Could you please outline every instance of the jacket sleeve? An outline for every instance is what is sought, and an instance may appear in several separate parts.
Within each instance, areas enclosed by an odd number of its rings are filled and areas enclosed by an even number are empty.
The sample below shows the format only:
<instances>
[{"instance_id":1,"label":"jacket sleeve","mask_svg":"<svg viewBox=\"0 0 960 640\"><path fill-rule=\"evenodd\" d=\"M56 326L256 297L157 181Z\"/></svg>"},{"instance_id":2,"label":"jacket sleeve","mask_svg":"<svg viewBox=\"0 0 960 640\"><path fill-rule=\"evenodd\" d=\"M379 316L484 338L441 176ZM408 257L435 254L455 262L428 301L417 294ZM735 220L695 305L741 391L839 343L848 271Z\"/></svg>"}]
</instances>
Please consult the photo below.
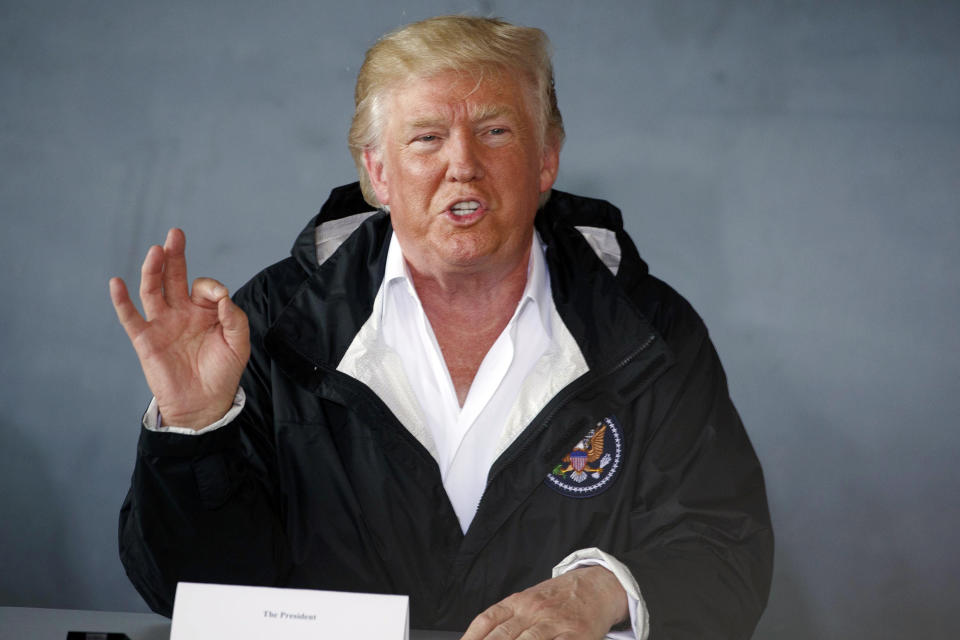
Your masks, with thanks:
<instances>
[{"instance_id":1,"label":"jacket sleeve","mask_svg":"<svg viewBox=\"0 0 960 640\"><path fill-rule=\"evenodd\" d=\"M662 416L644 440L639 483L630 514L631 548L615 555L631 568L649 613L650 639L749 638L765 606L770 586L773 557L773 539L761 467L728 394L725 376L706 329L690 307L689 316L681 323L686 326L668 339L676 359L674 365L656 384L663 409L654 411Z\"/></svg>"},{"instance_id":2,"label":"jacket sleeve","mask_svg":"<svg viewBox=\"0 0 960 640\"><path fill-rule=\"evenodd\" d=\"M291 561L282 525L271 466L275 464L270 406L270 388L261 347L261 325L244 289L236 296L250 317L252 349L251 359L240 383L246 393L246 405L234 421L209 433L196 436L141 430L131 485L120 512L119 533L120 558L132 583L153 610L170 617L177 581L266 585L280 584Z\"/></svg>"}]
</instances>

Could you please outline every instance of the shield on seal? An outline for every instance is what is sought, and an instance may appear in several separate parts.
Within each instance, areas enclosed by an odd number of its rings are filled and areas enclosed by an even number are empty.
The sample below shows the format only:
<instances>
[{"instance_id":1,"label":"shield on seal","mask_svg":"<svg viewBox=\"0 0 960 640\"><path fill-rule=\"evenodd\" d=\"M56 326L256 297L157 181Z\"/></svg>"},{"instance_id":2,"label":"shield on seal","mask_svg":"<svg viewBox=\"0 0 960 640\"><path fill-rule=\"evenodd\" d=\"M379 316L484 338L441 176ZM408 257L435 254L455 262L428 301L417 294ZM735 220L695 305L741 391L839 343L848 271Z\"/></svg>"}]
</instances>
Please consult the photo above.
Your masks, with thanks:
<instances>
[{"instance_id":1,"label":"shield on seal","mask_svg":"<svg viewBox=\"0 0 960 640\"><path fill-rule=\"evenodd\" d=\"M570 453L570 462L576 472L582 472L587 463L587 451L576 449Z\"/></svg>"}]
</instances>

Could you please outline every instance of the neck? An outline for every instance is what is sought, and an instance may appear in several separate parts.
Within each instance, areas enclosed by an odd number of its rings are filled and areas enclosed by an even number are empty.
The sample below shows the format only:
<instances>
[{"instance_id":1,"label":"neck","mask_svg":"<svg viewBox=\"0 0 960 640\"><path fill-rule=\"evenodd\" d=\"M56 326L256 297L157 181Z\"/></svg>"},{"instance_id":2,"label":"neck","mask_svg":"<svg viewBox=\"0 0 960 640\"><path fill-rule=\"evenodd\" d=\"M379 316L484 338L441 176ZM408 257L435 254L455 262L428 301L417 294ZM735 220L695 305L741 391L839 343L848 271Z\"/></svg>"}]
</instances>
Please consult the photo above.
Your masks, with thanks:
<instances>
[{"instance_id":1,"label":"neck","mask_svg":"<svg viewBox=\"0 0 960 640\"><path fill-rule=\"evenodd\" d=\"M411 276L422 305L436 337L462 407L473 380L485 356L512 317L526 285L529 256L529 249L521 261L504 274L455 274L451 277L438 277L417 272L409 265Z\"/></svg>"}]
</instances>

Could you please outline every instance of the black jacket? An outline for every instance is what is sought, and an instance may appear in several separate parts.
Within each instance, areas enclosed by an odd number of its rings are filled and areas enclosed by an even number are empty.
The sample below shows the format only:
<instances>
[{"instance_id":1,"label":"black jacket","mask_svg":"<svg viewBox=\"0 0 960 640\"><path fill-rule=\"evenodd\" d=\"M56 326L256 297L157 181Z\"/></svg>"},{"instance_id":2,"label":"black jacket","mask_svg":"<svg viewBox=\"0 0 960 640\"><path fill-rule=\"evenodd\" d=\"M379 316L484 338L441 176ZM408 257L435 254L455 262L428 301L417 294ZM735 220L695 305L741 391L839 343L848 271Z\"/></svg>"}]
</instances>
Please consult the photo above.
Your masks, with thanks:
<instances>
[{"instance_id":1,"label":"black jacket","mask_svg":"<svg viewBox=\"0 0 960 640\"><path fill-rule=\"evenodd\" d=\"M464 535L444 490L436 462L368 387L335 368L369 313L382 280L391 225L383 212L369 216L329 259L317 265L314 230L319 223L369 210L355 185L338 188L296 241L290 257L264 270L235 294L251 323L252 356L242 380L248 403L234 422L211 433L193 437L142 430L131 487L120 515L120 556L131 580L154 611L170 615L177 580L410 594L412 627L463 630L475 615L501 598L550 577L551 568L572 550L597 546L630 566L650 613L651 639L749 637L764 607L769 589L773 543L761 469L728 394L724 375L704 325L687 301L650 274L622 227L620 213L608 203L555 192L535 221L544 244L556 309L578 343L590 370L556 395L492 466L477 514ZM583 498L555 488L562 461L591 428L607 417L620 428L619 468L602 490ZM576 229L580 225L614 230L622 255L615 277Z\"/></svg>"}]
</instances>

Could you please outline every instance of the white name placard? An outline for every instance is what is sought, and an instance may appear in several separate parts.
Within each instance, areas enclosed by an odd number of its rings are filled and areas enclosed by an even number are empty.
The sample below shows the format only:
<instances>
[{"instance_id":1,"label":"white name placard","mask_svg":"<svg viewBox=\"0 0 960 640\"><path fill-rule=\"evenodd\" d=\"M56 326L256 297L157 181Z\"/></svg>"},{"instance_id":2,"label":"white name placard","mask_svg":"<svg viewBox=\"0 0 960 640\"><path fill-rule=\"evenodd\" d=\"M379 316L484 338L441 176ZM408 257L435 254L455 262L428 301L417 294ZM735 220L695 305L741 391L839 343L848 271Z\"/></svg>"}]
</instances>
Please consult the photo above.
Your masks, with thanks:
<instances>
[{"instance_id":1,"label":"white name placard","mask_svg":"<svg viewBox=\"0 0 960 640\"><path fill-rule=\"evenodd\" d=\"M315 640L319 638L349 638L357 640L409 640L408 596L382 595L312 590L206 584L181 582L176 590L170 640L276 640Z\"/></svg>"}]
</instances>

